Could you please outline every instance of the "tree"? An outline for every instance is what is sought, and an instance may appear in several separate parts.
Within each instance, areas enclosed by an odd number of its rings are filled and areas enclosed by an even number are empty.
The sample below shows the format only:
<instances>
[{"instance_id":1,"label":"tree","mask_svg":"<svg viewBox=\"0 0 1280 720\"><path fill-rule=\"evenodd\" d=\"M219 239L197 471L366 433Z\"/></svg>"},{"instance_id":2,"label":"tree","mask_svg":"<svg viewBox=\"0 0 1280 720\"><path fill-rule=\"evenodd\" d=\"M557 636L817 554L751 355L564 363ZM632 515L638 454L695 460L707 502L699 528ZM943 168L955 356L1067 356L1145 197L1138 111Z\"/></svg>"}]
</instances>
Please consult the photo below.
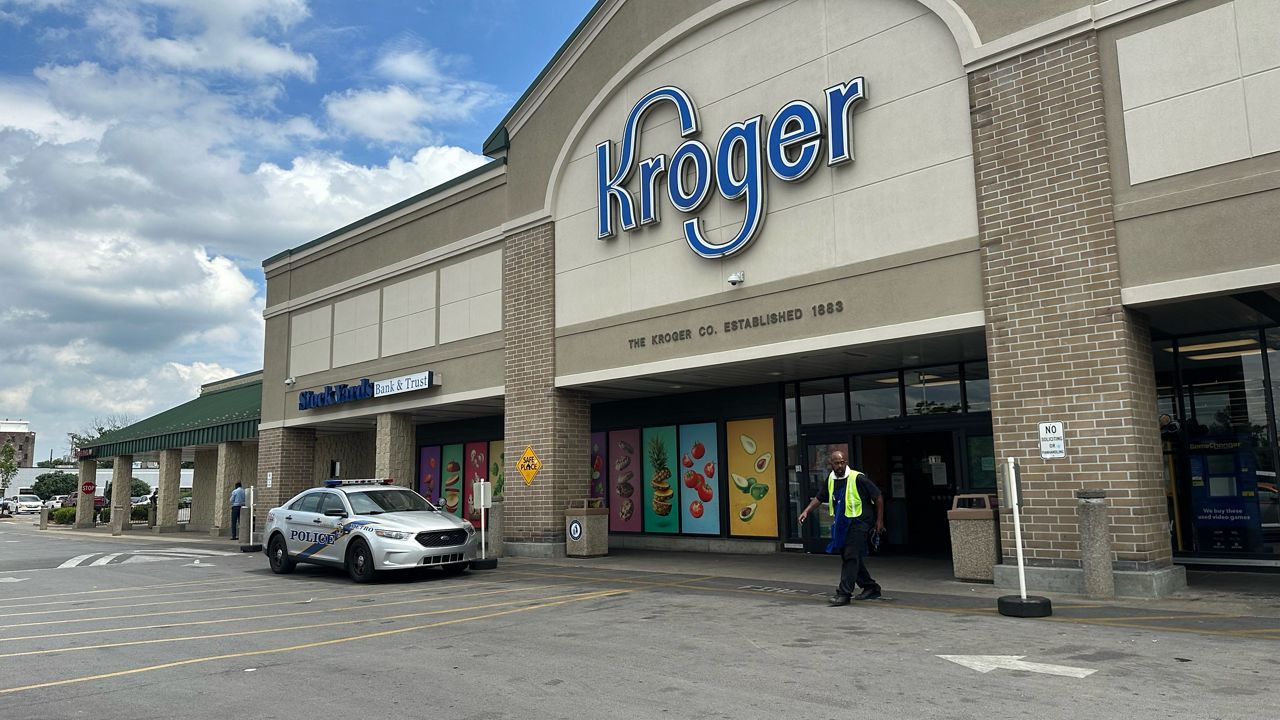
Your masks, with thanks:
<instances>
[{"instance_id":1,"label":"tree","mask_svg":"<svg viewBox=\"0 0 1280 720\"><path fill-rule=\"evenodd\" d=\"M104 419L94 418L89 427L83 429L79 432L67 433L70 449L70 456L75 457L79 449L93 445L101 436L130 425L134 422L127 414L117 415L109 415ZM99 459L96 464L100 468L110 468L114 466L111 459Z\"/></svg>"},{"instance_id":2,"label":"tree","mask_svg":"<svg viewBox=\"0 0 1280 720\"><path fill-rule=\"evenodd\" d=\"M44 460L36 462L36 467L50 469L55 468L68 462L66 459L53 459L49 460Z\"/></svg>"},{"instance_id":3,"label":"tree","mask_svg":"<svg viewBox=\"0 0 1280 720\"><path fill-rule=\"evenodd\" d=\"M0 448L0 496L7 496L9 487L13 479L18 474L18 467L15 459L16 453L16 449L12 441L10 440L5 442L3 448Z\"/></svg>"},{"instance_id":4,"label":"tree","mask_svg":"<svg viewBox=\"0 0 1280 720\"><path fill-rule=\"evenodd\" d=\"M150 495L152 489L149 484L136 478L131 478L130 491L131 497L145 497Z\"/></svg>"},{"instance_id":5,"label":"tree","mask_svg":"<svg viewBox=\"0 0 1280 720\"><path fill-rule=\"evenodd\" d=\"M56 471L51 473L45 473L37 476L32 487L35 494L43 500L48 500L57 495L70 495L77 492L79 479L77 474Z\"/></svg>"}]
</instances>

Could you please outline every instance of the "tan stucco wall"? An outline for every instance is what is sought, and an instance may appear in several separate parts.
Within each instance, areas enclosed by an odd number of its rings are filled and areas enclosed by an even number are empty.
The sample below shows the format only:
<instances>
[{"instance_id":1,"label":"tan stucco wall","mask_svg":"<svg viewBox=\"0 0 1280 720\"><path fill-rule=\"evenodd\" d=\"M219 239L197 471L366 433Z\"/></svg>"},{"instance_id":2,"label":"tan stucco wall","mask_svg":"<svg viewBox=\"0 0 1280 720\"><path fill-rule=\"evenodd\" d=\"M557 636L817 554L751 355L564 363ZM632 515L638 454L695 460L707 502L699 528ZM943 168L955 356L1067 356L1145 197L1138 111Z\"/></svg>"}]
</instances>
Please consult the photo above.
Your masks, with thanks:
<instances>
[{"instance_id":1,"label":"tan stucco wall","mask_svg":"<svg viewBox=\"0 0 1280 720\"><path fill-rule=\"evenodd\" d=\"M989 42L1059 16L1070 11L1090 6L1092 0L953 0L970 19L983 42Z\"/></svg>"},{"instance_id":2,"label":"tan stucco wall","mask_svg":"<svg viewBox=\"0 0 1280 720\"><path fill-rule=\"evenodd\" d=\"M340 462L341 477L348 479L370 478L374 476L376 435L375 431L366 432L317 436L314 456L313 477L316 485L329 478L330 463L335 460Z\"/></svg>"}]
</instances>

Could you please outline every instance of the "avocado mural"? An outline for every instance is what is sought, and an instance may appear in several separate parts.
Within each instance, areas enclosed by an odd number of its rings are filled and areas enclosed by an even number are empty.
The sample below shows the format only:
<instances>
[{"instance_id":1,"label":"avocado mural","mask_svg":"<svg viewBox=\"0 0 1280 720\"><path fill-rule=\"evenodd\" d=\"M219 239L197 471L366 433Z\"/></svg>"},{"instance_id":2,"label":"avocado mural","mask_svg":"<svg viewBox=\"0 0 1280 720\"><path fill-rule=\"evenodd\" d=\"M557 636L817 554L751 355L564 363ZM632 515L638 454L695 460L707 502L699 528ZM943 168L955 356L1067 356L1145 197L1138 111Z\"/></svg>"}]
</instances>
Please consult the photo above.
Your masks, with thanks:
<instances>
[{"instance_id":1,"label":"avocado mural","mask_svg":"<svg viewBox=\"0 0 1280 720\"><path fill-rule=\"evenodd\" d=\"M441 495L441 450L440 446L428 446L420 448L418 484L417 491L434 504L439 504Z\"/></svg>"},{"instance_id":2,"label":"avocado mural","mask_svg":"<svg viewBox=\"0 0 1280 720\"><path fill-rule=\"evenodd\" d=\"M505 456L504 441L490 441L489 446L489 479L492 484L491 490L493 499L497 500L503 498L505 470Z\"/></svg>"},{"instance_id":3,"label":"avocado mural","mask_svg":"<svg viewBox=\"0 0 1280 720\"><path fill-rule=\"evenodd\" d=\"M641 432L637 429L608 432L608 447L606 468L609 473L609 524L611 532L638 532L642 530L643 512L636 512L643 503L641 494L637 494L636 489L643 481L641 477Z\"/></svg>"},{"instance_id":4,"label":"avocado mural","mask_svg":"<svg viewBox=\"0 0 1280 720\"><path fill-rule=\"evenodd\" d=\"M679 502L682 533L690 534L719 535L721 528L720 515L722 488L717 438L717 425L713 423L697 424L679 426Z\"/></svg>"},{"instance_id":5,"label":"avocado mural","mask_svg":"<svg viewBox=\"0 0 1280 720\"><path fill-rule=\"evenodd\" d=\"M443 445L441 461L443 466L441 494L445 511L461 517L462 513L463 472L464 446L461 444Z\"/></svg>"},{"instance_id":6,"label":"avocado mural","mask_svg":"<svg viewBox=\"0 0 1280 720\"><path fill-rule=\"evenodd\" d=\"M726 422L726 441L728 461L727 473L729 480L725 492L728 499L730 535L749 537L778 537L776 478L777 460L775 456L773 419L769 418Z\"/></svg>"},{"instance_id":7,"label":"avocado mural","mask_svg":"<svg viewBox=\"0 0 1280 720\"><path fill-rule=\"evenodd\" d=\"M663 426L644 429L642 435L642 447L638 449L642 457L642 475L640 479L643 489L644 531L655 533L679 533L679 513L673 511L676 500L674 483L680 482L675 474L677 468L676 443L676 426Z\"/></svg>"}]
</instances>

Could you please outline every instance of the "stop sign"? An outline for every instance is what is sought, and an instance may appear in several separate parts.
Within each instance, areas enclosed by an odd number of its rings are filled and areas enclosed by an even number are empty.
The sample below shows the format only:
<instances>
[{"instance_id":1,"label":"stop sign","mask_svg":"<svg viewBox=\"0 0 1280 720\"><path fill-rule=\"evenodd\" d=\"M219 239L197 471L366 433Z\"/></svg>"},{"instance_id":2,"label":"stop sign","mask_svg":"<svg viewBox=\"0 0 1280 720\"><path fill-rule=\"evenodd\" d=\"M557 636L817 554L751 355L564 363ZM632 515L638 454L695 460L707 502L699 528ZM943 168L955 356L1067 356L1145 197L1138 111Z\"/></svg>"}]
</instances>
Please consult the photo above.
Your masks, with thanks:
<instances>
[{"instance_id":1,"label":"stop sign","mask_svg":"<svg viewBox=\"0 0 1280 720\"><path fill-rule=\"evenodd\" d=\"M82 483L80 490L84 494L92 494L96 491L96 486L95 482L91 481L86 481Z\"/></svg>"}]
</instances>

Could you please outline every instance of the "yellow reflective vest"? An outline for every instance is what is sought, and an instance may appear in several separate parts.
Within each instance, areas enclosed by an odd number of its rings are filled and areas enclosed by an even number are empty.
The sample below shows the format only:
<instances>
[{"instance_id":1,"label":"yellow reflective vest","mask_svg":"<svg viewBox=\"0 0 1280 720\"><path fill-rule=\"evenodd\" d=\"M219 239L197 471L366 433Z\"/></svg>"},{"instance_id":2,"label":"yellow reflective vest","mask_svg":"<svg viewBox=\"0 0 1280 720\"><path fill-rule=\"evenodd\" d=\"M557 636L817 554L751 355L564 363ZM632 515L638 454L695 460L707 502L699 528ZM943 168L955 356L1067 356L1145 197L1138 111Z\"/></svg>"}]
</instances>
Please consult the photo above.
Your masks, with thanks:
<instances>
[{"instance_id":1,"label":"yellow reflective vest","mask_svg":"<svg viewBox=\"0 0 1280 720\"><path fill-rule=\"evenodd\" d=\"M856 478L863 474L858 471L850 470L847 476L844 507L846 517L856 518L862 515L862 501L857 486ZM829 474L828 481L829 511L834 518L834 492L836 477L833 470Z\"/></svg>"}]
</instances>

